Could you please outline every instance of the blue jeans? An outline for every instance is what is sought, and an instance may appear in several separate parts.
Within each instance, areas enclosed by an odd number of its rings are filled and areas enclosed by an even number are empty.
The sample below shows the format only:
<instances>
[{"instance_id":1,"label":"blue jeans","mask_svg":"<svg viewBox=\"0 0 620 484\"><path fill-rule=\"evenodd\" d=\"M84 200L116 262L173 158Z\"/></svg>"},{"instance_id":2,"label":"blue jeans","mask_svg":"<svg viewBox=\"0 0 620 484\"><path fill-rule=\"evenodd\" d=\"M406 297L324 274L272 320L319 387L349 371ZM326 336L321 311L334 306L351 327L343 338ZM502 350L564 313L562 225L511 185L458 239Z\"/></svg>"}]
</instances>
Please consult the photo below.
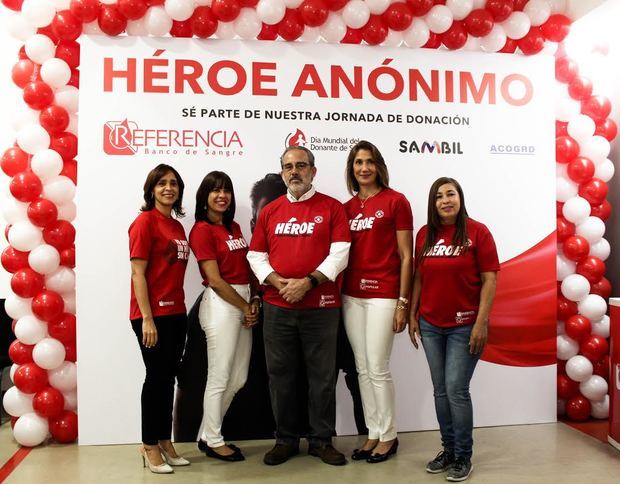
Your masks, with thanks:
<instances>
[{"instance_id":1,"label":"blue jeans","mask_svg":"<svg viewBox=\"0 0 620 484\"><path fill-rule=\"evenodd\" d=\"M479 358L479 354L472 355L469 350L469 340L472 329L472 325L449 328L442 328L434 325L420 317L419 322L423 345L430 370L434 391L435 408L441 434L443 447L447 451L452 451L458 457L471 458L473 443L472 435L473 427L473 413L469 387L474 370Z\"/></svg>"}]
</instances>

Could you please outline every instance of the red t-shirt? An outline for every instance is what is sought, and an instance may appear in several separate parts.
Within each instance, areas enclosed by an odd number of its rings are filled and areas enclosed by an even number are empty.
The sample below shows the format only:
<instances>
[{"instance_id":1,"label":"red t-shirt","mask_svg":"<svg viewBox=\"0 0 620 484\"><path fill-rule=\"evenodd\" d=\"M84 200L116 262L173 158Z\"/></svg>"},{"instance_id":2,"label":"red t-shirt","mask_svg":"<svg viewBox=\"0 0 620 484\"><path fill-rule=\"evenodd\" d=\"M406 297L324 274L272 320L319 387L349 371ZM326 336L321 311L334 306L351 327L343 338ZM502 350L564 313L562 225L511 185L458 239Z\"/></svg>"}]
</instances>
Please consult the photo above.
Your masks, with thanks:
<instances>
[{"instance_id":1,"label":"red t-shirt","mask_svg":"<svg viewBox=\"0 0 620 484\"><path fill-rule=\"evenodd\" d=\"M311 198L298 202L290 202L285 194L269 204L260 212L250 245L251 251L268 253L270 266L284 278L303 278L315 270L329 254L330 245L334 242L350 242L350 235L346 215L342 204L333 198L317 192ZM328 281L307 292L302 301L294 304L286 303L271 284L264 287L264 300L273 305L288 308L340 307L340 287L334 282Z\"/></svg>"},{"instance_id":2,"label":"red t-shirt","mask_svg":"<svg viewBox=\"0 0 620 484\"><path fill-rule=\"evenodd\" d=\"M189 237L189 244L198 262L209 260L216 260L221 278L229 284L249 284L249 265L246 258L248 250L248 245L244 238L239 225L235 222L232 223L232 234L224 225L210 224L205 221L199 221L192 227ZM203 286L209 286L207 276L199 265L200 272L203 279Z\"/></svg>"},{"instance_id":3,"label":"red t-shirt","mask_svg":"<svg viewBox=\"0 0 620 484\"><path fill-rule=\"evenodd\" d=\"M167 217L156 209L140 213L129 228L129 240L130 258L144 259L148 261L145 275L148 289L150 306L153 316L162 316L176 314L181 314L186 312L183 287L185 272L189 255L189 248L183 228L180 222L172 218ZM133 284L131 284L130 319L136 319L143 318L135 297Z\"/></svg>"},{"instance_id":4,"label":"red t-shirt","mask_svg":"<svg viewBox=\"0 0 620 484\"><path fill-rule=\"evenodd\" d=\"M413 217L410 204L403 194L387 188L365 201L363 209L358 196L353 197L344 205L348 217L352 240L349 261L344 277L343 294L360 298L398 298L400 289L400 273L401 261L398 251L396 230L413 230Z\"/></svg>"},{"instance_id":5,"label":"red t-shirt","mask_svg":"<svg viewBox=\"0 0 620 484\"><path fill-rule=\"evenodd\" d=\"M495 242L490 232L486 226L472 219L467 219L467 233L470 244L466 251L461 247L453 247L451 243L456 227L455 225L442 226L434 245L428 252L421 263L421 292L419 306L419 314L430 323L442 327L453 327L475 323L480 300L481 280L480 273L499 271L500 267ZM420 256L428 226L424 226L416 235L416 257Z\"/></svg>"}]
</instances>

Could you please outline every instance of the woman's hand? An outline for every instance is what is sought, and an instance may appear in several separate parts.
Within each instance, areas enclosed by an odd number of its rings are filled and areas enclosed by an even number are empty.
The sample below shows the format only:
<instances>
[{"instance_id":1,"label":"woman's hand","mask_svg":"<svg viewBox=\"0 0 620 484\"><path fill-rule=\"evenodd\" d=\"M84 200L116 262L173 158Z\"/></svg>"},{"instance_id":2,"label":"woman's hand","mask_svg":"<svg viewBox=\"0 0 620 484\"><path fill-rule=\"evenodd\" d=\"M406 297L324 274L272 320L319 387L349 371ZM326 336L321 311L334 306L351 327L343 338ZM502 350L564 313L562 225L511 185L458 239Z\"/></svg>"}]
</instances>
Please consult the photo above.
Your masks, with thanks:
<instances>
[{"instance_id":1,"label":"woman's hand","mask_svg":"<svg viewBox=\"0 0 620 484\"><path fill-rule=\"evenodd\" d=\"M417 350L419 346L418 340L422 340L418 319L413 315L412 315L409 322L409 335L412 343Z\"/></svg>"},{"instance_id":2,"label":"woman's hand","mask_svg":"<svg viewBox=\"0 0 620 484\"><path fill-rule=\"evenodd\" d=\"M258 310L258 302L254 300L251 304L247 304L243 311L244 320L243 325L244 327L249 328L253 326L257 323L259 311Z\"/></svg>"},{"instance_id":3,"label":"woman's hand","mask_svg":"<svg viewBox=\"0 0 620 484\"><path fill-rule=\"evenodd\" d=\"M476 322L473 326L472 331L470 337L469 345L471 354L481 354L487 341L488 335L488 327L487 323Z\"/></svg>"},{"instance_id":4,"label":"woman's hand","mask_svg":"<svg viewBox=\"0 0 620 484\"><path fill-rule=\"evenodd\" d=\"M145 347L148 348L154 347L157 343L158 339L158 335L156 327L152 316L143 318L142 329L142 342Z\"/></svg>"},{"instance_id":5,"label":"woman's hand","mask_svg":"<svg viewBox=\"0 0 620 484\"><path fill-rule=\"evenodd\" d=\"M397 333L401 333L405 328L407 323L407 319L408 313L407 308L403 306L397 306L395 309L393 319L393 332Z\"/></svg>"}]
</instances>

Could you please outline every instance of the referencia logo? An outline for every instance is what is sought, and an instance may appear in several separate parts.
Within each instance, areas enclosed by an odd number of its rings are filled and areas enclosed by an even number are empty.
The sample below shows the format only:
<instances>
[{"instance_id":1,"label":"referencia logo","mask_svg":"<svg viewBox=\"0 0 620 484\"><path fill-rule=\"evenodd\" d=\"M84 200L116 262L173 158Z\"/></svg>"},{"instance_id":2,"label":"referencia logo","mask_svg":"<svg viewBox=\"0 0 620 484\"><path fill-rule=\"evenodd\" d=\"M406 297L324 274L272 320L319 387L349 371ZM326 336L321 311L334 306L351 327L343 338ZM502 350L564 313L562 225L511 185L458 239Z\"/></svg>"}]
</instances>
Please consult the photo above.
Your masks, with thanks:
<instances>
[{"instance_id":1,"label":"referencia logo","mask_svg":"<svg viewBox=\"0 0 620 484\"><path fill-rule=\"evenodd\" d=\"M189 156L194 155L201 156L208 155L229 157L243 155L243 142L237 130L200 129L140 128L136 122L125 119L121 121L107 121L103 127L103 146L105 154L120 156L129 156L138 154L153 155L180 155Z\"/></svg>"},{"instance_id":2,"label":"referencia logo","mask_svg":"<svg viewBox=\"0 0 620 484\"><path fill-rule=\"evenodd\" d=\"M410 141L404 140L399 141L399 152L404 153L415 153L420 154L427 153L431 154L458 155L463 155L463 150L460 141L449 141L441 140L443 141L413 140Z\"/></svg>"},{"instance_id":3,"label":"referencia logo","mask_svg":"<svg viewBox=\"0 0 620 484\"><path fill-rule=\"evenodd\" d=\"M491 144L489 152L491 154L514 155L532 155L536 154L536 147L532 145L518 144Z\"/></svg>"}]
</instances>

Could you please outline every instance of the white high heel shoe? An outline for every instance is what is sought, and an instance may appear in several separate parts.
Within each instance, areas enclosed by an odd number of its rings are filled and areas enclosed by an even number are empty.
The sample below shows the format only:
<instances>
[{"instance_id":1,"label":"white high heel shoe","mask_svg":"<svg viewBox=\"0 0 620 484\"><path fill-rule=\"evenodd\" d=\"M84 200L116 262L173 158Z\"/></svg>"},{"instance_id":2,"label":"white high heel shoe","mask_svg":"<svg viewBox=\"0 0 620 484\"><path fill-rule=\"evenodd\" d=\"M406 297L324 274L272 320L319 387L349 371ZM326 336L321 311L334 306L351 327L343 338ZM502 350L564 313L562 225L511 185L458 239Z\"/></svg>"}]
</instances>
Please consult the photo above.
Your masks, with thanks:
<instances>
[{"instance_id":1,"label":"white high heel shoe","mask_svg":"<svg viewBox=\"0 0 620 484\"><path fill-rule=\"evenodd\" d=\"M171 466L186 466L190 465L190 461L184 458L179 456L177 457L173 457L168 454L164 449L160 447L160 450L163 457L167 464Z\"/></svg>"},{"instance_id":2,"label":"white high heel shoe","mask_svg":"<svg viewBox=\"0 0 620 484\"><path fill-rule=\"evenodd\" d=\"M161 474L167 474L175 472L170 465L165 462L159 465L154 465L149 461L147 453L145 447L140 447L138 450L142 457L143 463L143 467L147 467L147 463L149 469L152 473Z\"/></svg>"}]
</instances>

